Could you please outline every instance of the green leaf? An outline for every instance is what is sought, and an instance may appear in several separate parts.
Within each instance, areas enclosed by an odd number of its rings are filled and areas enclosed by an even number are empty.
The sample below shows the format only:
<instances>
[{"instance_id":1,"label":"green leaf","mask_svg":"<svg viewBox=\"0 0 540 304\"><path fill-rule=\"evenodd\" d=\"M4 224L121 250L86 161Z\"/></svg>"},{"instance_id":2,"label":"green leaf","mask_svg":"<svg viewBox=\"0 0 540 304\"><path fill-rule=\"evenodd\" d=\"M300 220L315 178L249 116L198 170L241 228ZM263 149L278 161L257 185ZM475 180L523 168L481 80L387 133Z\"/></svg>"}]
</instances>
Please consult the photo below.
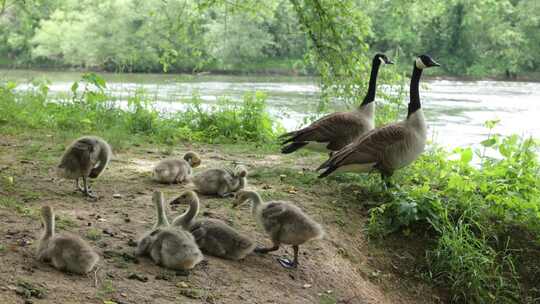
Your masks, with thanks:
<instances>
[{"instance_id":1,"label":"green leaf","mask_svg":"<svg viewBox=\"0 0 540 304\"><path fill-rule=\"evenodd\" d=\"M490 147L496 144L497 142L496 138L490 138L481 142L481 145L485 147Z\"/></svg>"},{"instance_id":2,"label":"green leaf","mask_svg":"<svg viewBox=\"0 0 540 304\"><path fill-rule=\"evenodd\" d=\"M79 86L78 82L77 81L73 83L71 87L71 90L74 95L76 95L77 90Z\"/></svg>"},{"instance_id":3,"label":"green leaf","mask_svg":"<svg viewBox=\"0 0 540 304\"><path fill-rule=\"evenodd\" d=\"M461 153L461 158L460 160L462 164L469 164L473 157L473 152L471 148L469 147L470 148L464 149Z\"/></svg>"}]
</instances>

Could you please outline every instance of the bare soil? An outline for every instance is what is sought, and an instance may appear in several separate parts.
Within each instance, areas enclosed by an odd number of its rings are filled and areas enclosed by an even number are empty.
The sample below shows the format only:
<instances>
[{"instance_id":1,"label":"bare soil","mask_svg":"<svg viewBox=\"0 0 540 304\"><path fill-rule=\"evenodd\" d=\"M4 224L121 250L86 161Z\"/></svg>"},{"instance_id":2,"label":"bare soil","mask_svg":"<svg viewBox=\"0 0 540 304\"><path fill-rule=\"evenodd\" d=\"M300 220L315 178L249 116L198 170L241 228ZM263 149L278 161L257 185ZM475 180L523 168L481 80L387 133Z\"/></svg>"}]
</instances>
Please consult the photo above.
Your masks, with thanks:
<instances>
[{"instance_id":1,"label":"bare soil","mask_svg":"<svg viewBox=\"0 0 540 304\"><path fill-rule=\"evenodd\" d=\"M217 145L180 146L170 155L149 145L115 152L115 157L103 175L91 183L100 198L94 202L75 192L72 181L57 179L54 168L68 140L51 138L25 138L0 135L0 303L112 303L235 303L319 303L323 304L340 303L360 304L377 303L437 303L445 301L438 292L407 273L413 266L414 253L402 251L400 245L385 247L384 243L368 241L365 231L367 212L362 201L338 202L340 195L324 183L302 185L299 180L322 159L319 155L295 156L270 155L253 152L239 154ZM150 259L134 259L134 241L153 224L154 214L151 198L153 190L163 191L167 200L171 200L189 185L158 185L150 180L150 170L156 162L165 157L181 157L189 149L201 154L203 163L195 172L208 168L228 166L235 162L246 164L250 171L249 188L256 189L267 199L286 199L295 203L321 223L327 232L324 239L301 246L301 264L297 270L286 270L277 263L275 257L292 255L292 249L287 247L268 255L253 254L238 262L206 256L205 261L188 273L170 271L154 265ZM35 259L35 248L41 229L38 209L45 204L53 205L57 215L57 232L69 231L80 235L96 248L101 257L98 270L85 276L64 274ZM202 208L200 215L222 219L251 237L261 245L268 244L268 239L256 225L247 206L232 210L232 200L201 196ZM168 209L170 218L183 210Z\"/></svg>"}]
</instances>

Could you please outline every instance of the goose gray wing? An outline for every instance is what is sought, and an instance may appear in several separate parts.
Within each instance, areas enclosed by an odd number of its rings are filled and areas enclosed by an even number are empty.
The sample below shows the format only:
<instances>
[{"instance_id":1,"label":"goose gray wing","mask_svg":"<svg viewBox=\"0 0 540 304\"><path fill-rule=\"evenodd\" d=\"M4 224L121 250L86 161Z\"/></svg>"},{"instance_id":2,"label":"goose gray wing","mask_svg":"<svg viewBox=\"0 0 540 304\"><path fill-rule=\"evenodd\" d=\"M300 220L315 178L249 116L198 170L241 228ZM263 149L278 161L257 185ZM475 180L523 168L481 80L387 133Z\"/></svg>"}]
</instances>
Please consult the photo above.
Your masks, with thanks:
<instances>
[{"instance_id":1,"label":"goose gray wing","mask_svg":"<svg viewBox=\"0 0 540 304\"><path fill-rule=\"evenodd\" d=\"M380 163L383 160L384 152L390 147L404 140L408 132L407 128L399 124L391 124L373 130L362 136L342 149L335 153L324 163L317 170L328 169L319 176L322 177L326 176L341 166L349 164Z\"/></svg>"},{"instance_id":2,"label":"goose gray wing","mask_svg":"<svg viewBox=\"0 0 540 304\"><path fill-rule=\"evenodd\" d=\"M326 116L314 122L310 125L302 129L282 135L285 137L290 137L282 143L285 144L291 142L314 142L328 143L327 148L331 150L338 150L346 145L364 129L361 119L356 115L350 112L338 112Z\"/></svg>"}]
</instances>

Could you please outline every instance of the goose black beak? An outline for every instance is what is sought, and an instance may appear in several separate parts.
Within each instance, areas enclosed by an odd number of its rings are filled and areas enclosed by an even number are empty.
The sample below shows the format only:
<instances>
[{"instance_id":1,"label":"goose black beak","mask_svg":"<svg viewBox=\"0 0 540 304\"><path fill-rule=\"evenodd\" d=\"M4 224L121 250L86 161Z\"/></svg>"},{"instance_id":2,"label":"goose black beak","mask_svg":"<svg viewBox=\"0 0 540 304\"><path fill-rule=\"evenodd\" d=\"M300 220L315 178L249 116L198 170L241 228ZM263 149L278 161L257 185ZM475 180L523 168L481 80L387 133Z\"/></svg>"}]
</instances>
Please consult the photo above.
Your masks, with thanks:
<instances>
[{"instance_id":1,"label":"goose black beak","mask_svg":"<svg viewBox=\"0 0 540 304\"><path fill-rule=\"evenodd\" d=\"M440 67L441 66L438 62L434 61L432 61L431 66L434 67Z\"/></svg>"},{"instance_id":2,"label":"goose black beak","mask_svg":"<svg viewBox=\"0 0 540 304\"><path fill-rule=\"evenodd\" d=\"M394 62L390 60L388 60L384 62L386 63L384 64L394 64Z\"/></svg>"}]
</instances>

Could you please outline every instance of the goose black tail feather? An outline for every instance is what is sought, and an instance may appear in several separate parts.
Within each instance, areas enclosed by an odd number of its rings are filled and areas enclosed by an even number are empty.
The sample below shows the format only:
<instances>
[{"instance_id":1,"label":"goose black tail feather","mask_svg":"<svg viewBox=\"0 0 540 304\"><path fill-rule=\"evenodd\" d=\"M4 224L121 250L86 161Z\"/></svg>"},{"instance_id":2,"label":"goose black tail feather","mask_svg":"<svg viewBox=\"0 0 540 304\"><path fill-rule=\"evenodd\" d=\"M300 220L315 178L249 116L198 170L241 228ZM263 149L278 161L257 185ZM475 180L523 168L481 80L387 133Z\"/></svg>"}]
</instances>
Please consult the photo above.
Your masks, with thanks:
<instances>
[{"instance_id":1,"label":"goose black tail feather","mask_svg":"<svg viewBox=\"0 0 540 304\"><path fill-rule=\"evenodd\" d=\"M289 140L297 135L297 131L292 131L290 132L289 132L282 134L277 137L280 139L284 139Z\"/></svg>"},{"instance_id":2,"label":"goose black tail feather","mask_svg":"<svg viewBox=\"0 0 540 304\"><path fill-rule=\"evenodd\" d=\"M318 176L318 178L323 178L329 175L334 172L337 168L338 167L333 166L329 166L331 167L327 167L325 171Z\"/></svg>"},{"instance_id":3,"label":"goose black tail feather","mask_svg":"<svg viewBox=\"0 0 540 304\"><path fill-rule=\"evenodd\" d=\"M282 146L281 153L286 154L292 153L306 145L308 144L305 142L293 142L291 143L283 147ZM284 143L286 143L285 141Z\"/></svg>"}]
</instances>

